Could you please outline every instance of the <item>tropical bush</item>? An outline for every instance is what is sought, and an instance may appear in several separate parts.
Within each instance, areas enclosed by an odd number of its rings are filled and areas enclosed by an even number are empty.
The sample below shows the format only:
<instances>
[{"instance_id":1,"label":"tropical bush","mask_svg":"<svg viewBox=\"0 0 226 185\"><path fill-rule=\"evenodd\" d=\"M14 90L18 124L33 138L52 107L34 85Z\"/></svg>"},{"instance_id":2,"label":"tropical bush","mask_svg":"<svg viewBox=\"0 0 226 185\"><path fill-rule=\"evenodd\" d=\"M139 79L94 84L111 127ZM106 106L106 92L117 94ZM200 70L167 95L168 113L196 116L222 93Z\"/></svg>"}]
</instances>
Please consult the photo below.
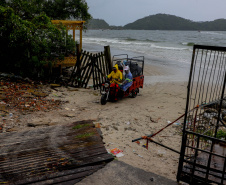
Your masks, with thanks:
<instances>
[{"instance_id":1,"label":"tropical bush","mask_svg":"<svg viewBox=\"0 0 226 185\"><path fill-rule=\"evenodd\" d=\"M43 66L47 64L51 66L56 59L75 53L75 43L72 36L66 34L66 28L62 25L53 25L50 18L56 18L52 12L56 6L65 1L61 0L52 1L36 0L12 0L10 1L1 1L0 6L0 67L0 71L5 72L10 72L24 76L34 76L43 75ZM76 14L64 9L66 7L60 7L65 10L62 14L62 18L66 18ZM88 7L87 7L85 16L81 13L76 15L81 18L83 17L87 19L91 17L87 11ZM52 5L53 10L49 13L50 5ZM61 18L59 13L57 18ZM79 9L79 4L76 9ZM83 0L76 0L80 2ZM46 16L48 12L49 16ZM59 5L58 8L60 10Z\"/></svg>"}]
</instances>

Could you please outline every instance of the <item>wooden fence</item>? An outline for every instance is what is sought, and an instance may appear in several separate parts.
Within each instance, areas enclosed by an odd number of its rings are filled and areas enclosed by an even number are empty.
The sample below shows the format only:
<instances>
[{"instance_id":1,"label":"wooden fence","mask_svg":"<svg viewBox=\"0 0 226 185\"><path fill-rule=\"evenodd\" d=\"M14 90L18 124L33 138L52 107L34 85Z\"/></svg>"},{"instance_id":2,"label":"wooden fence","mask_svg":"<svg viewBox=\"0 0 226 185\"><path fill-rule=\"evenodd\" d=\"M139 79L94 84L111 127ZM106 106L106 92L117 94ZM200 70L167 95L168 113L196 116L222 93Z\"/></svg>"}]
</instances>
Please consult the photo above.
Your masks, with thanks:
<instances>
[{"instance_id":1,"label":"wooden fence","mask_svg":"<svg viewBox=\"0 0 226 185\"><path fill-rule=\"evenodd\" d=\"M105 76L109 74L112 70L112 65L111 58L110 49L109 45L104 47L104 52L95 53L95 54L87 52L88 51L82 51L80 52L78 48L77 51L77 61L73 69L70 79L69 84L72 86L78 87L82 87L86 88L91 78L93 81L92 86L93 86L95 90L99 88L101 84L105 82Z\"/></svg>"}]
</instances>

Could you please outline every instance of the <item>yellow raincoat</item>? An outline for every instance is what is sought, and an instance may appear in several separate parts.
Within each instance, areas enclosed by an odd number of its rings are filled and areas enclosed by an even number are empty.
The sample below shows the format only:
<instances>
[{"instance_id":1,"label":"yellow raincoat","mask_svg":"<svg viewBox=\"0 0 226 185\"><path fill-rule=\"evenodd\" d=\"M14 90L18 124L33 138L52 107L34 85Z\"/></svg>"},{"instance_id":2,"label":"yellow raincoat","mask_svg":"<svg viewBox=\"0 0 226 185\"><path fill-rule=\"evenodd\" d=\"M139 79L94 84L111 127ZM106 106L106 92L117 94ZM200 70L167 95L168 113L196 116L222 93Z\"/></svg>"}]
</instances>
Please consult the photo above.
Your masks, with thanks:
<instances>
[{"instance_id":1,"label":"yellow raincoat","mask_svg":"<svg viewBox=\"0 0 226 185\"><path fill-rule=\"evenodd\" d=\"M116 72L112 71L107 77L110 79L111 79L111 83L113 83L114 82L119 84L120 83L121 83L123 77L122 72L118 69L118 65L116 64L114 67L116 68Z\"/></svg>"}]
</instances>

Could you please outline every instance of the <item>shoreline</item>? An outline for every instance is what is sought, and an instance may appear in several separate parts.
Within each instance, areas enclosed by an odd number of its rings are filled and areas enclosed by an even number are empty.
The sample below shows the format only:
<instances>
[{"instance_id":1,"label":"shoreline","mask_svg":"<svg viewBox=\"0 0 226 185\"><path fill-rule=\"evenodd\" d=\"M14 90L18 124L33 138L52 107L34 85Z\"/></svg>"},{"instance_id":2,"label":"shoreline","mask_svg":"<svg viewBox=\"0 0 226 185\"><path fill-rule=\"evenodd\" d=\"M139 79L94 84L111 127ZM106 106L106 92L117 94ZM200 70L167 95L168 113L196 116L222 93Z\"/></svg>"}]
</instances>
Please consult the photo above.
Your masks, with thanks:
<instances>
[{"instance_id":1,"label":"shoreline","mask_svg":"<svg viewBox=\"0 0 226 185\"><path fill-rule=\"evenodd\" d=\"M187 83L188 81L188 73L184 75L184 73L176 73L169 68L165 66L159 66L154 64L146 63L144 65L144 84L147 85L159 83L174 83L172 82L181 83ZM187 78L186 76L187 74Z\"/></svg>"}]
</instances>

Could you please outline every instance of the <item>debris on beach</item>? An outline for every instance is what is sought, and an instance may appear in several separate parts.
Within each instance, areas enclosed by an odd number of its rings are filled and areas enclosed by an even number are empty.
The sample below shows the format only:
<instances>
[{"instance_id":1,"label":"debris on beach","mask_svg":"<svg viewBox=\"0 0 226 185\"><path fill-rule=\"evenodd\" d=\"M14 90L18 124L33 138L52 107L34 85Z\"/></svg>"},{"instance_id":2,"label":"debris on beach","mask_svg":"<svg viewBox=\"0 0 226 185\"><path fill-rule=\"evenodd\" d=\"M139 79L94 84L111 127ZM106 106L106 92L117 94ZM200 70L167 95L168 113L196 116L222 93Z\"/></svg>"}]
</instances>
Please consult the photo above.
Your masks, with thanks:
<instances>
[{"instance_id":1,"label":"debris on beach","mask_svg":"<svg viewBox=\"0 0 226 185\"><path fill-rule=\"evenodd\" d=\"M158 156L160 157L164 157L162 156L166 154L166 152L162 150L158 150Z\"/></svg>"},{"instance_id":2,"label":"debris on beach","mask_svg":"<svg viewBox=\"0 0 226 185\"><path fill-rule=\"evenodd\" d=\"M45 87L42 82L36 82L29 80L9 78L10 77L0 77L0 113L1 117L0 122L0 132L9 131L18 120L21 116L19 114L25 115L33 112L42 111L49 112L49 111L58 109L62 103L62 101L47 98L51 91L46 88Z\"/></svg>"},{"instance_id":3,"label":"debris on beach","mask_svg":"<svg viewBox=\"0 0 226 185\"><path fill-rule=\"evenodd\" d=\"M143 156L137 153L136 150L133 149L133 153L141 158L143 158Z\"/></svg>"},{"instance_id":4,"label":"debris on beach","mask_svg":"<svg viewBox=\"0 0 226 185\"><path fill-rule=\"evenodd\" d=\"M162 118L160 117L156 119L152 119L154 118L150 117L150 121L154 123L158 123L158 121Z\"/></svg>"},{"instance_id":5,"label":"debris on beach","mask_svg":"<svg viewBox=\"0 0 226 185\"><path fill-rule=\"evenodd\" d=\"M121 157L124 156L123 151L117 148L113 148L115 149L111 149L110 152L112 154L117 157Z\"/></svg>"},{"instance_id":6,"label":"debris on beach","mask_svg":"<svg viewBox=\"0 0 226 185\"><path fill-rule=\"evenodd\" d=\"M9 79L6 80L4 79L0 81L1 86L0 89L0 110L3 111L13 110L18 111L32 111L30 112L38 111L42 110L43 111L55 109L59 106L61 102L59 100L49 99L45 98L49 95L49 92L43 90L44 85L40 84L36 84L33 82L16 81L16 82L12 81Z\"/></svg>"}]
</instances>

